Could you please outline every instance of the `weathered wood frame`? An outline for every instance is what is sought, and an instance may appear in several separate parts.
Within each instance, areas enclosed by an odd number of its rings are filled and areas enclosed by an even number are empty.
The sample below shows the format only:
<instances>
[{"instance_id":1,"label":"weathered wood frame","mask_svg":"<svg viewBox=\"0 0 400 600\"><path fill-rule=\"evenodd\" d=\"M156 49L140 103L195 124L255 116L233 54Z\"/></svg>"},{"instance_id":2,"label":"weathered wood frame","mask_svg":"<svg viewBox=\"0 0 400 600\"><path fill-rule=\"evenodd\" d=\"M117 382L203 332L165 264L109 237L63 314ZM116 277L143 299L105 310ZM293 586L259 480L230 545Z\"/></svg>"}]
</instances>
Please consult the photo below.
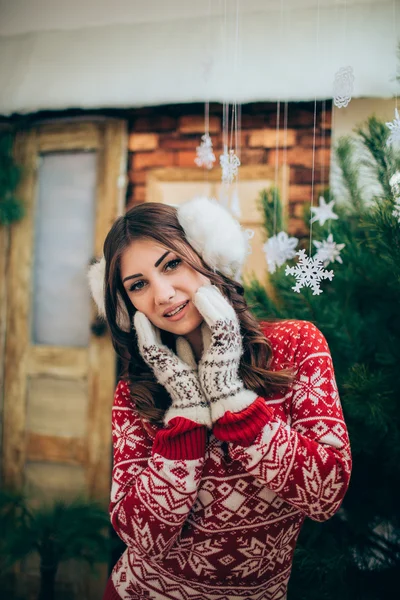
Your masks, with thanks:
<instances>
[{"instance_id":1,"label":"weathered wood frame","mask_svg":"<svg viewBox=\"0 0 400 600\"><path fill-rule=\"evenodd\" d=\"M127 150L127 127L125 121L109 119L98 122L77 122L39 125L18 134L15 141L15 156L24 173L17 193L25 205L26 213L23 219L11 227L10 231L6 265L0 274L4 274L4 293L2 297L2 311L5 317L4 335L5 339L3 430L3 482L8 488L22 489L24 466L27 460L57 462L82 465L85 470L88 496L108 502L111 465L110 415L115 381L115 358L109 336L99 337L92 335L88 348L66 348L32 345L30 341L30 298L32 283L34 221L39 155L48 152L93 150L97 152L98 168L94 255L101 256L105 236L117 216L123 212ZM79 379L88 376L89 397L87 421L90 425L86 439L64 438L28 433L26 429L26 398L28 377L40 374Z\"/></svg>"}]
</instances>

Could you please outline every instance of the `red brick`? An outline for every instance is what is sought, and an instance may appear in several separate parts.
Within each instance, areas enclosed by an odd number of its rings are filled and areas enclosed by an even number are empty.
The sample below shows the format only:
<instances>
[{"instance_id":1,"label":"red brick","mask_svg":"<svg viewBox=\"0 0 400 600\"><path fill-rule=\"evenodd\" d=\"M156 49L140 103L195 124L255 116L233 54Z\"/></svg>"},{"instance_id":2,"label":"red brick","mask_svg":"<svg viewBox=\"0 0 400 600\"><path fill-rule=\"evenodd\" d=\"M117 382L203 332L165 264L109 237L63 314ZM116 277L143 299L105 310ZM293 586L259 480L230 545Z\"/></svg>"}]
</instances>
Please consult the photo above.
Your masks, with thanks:
<instances>
[{"instance_id":1,"label":"red brick","mask_svg":"<svg viewBox=\"0 0 400 600\"><path fill-rule=\"evenodd\" d=\"M159 142L159 136L154 133L130 133L128 141L128 149L131 151L139 151L154 150L158 148Z\"/></svg>"},{"instance_id":2,"label":"red brick","mask_svg":"<svg viewBox=\"0 0 400 600\"><path fill-rule=\"evenodd\" d=\"M293 217L289 219L288 226L288 234L291 236L300 237L307 236L308 232L308 230L305 224L303 219Z\"/></svg>"},{"instance_id":3,"label":"red brick","mask_svg":"<svg viewBox=\"0 0 400 600\"><path fill-rule=\"evenodd\" d=\"M135 185L133 189L133 194L132 199L133 197L134 202L144 202L146 199L146 186L144 185Z\"/></svg>"},{"instance_id":4,"label":"red brick","mask_svg":"<svg viewBox=\"0 0 400 600\"><path fill-rule=\"evenodd\" d=\"M306 207L306 203L304 202L297 202L289 204L289 208L290 216L296 218L303 219Z\"/></svg>"},{"instance_id":5,"label":"red brick","mask_svg":"<svg viewBox=\"0 0 400 600\"><path fill-rule=\"evenodd\" d=\"M177 119L169 116L151 116L147 117L141 117L137 119L133 122L132 130L135 132L155 132L171 130L175 130L177 127Z\"/></svg>"},{"instance_id":6,"label":"red brick","mask_svg":"<svg viewBox=\"0 0 400 600\"><path fill-rule=\"evenodd\" d=\"M278 164L283 164L286 160L288 165L301 165L306 166L311 168L313 163L313 154L312 149L306 149L299 147L291 148L286 151L278 150ZM268 150L268 163L272 165L276 165L276 155L277 151L274 149Z\"/></svg>"},{"instance_id":7,"label":"red brick","mask_svg":"<svg viewBox=\"0 0 400 600\"><path fill-rule=\"evenodd\" d=\"M282 129L277 130L275 129L263 128L265 129L253 130L248 137L248 145L251 147L276 148L277 138L279 147L286 146L293 146L296 142L296 135L295 130L291 129L286 130Z\"/></svg>"},{"instance_id":8,"label":"red brick","mask_svg":"<svg viewBox=\"0 0 400 600\"><path fill-rule=\"evenodd\" d=\"M306 201L310 202L311 198L311 185L289 185L289 202L306 202Z\"/></svg>"},{"instance_id":9,"label":"red brick","mask_svg":"<svg viewBox=\"0 0 400 600\"><path fill-rule=\"evenodd\" d=\"M177 154L177 165L180 167L191 167L195 169L196 165L194 161L196 157L196 151L179 151L175 154Z\"/></svg>"},{"instance_id":10,"label":"red brick","mask_svg":"<svg viewBox=\"0 0 400 600\"><path fill-rule=\"evenodd\" d=\"M331 110L326 110L325 115L321 112L321 113L317 121L319 124L320 128L325 130L327 129L331 130L332 120L332 114Z\"/></svg>"},{"instance_id":11,"label":"red brick","mask_svg":"<svg viewBox=\"0 0 400 600\"><path fill-rule=\"evenodd\" d=\"M288 109L288 127L294 128L303 127L314 127L314 111L309 111L292 107L289 104ZM283 125L284 112L281 106L281 112L280 121L281 125ZM317 115L316 123L318 123L318 113Z\"/></svg>"},{"instance_id":12,"label":"red brick","mask_svg":"<svg viewBox=\"0 0 400 600\"><path fill-rule=\"evenodd\" d=\"M161 149L176 150L196 150L197 146L199 146L201 142L201 134L193 134L189 136L179 135L171 135L165 134L160 136L159 144ZM221 134L213 134L211 137L213 145L214 150L222 147L222 138Z\"/></svg>"},{"instance_id":13,"label":"red brick","mask_svg":"<svg viewBox=\"0 0 400 600\"><path fill-rule=\"evenodd\" d=\"M134 154L132 162L132 168L136 170L159 167L168 167L174 165L174 153L160 150L152 152L138 152Z\"/></svg>"},{"instance_id":14,"label":"red brick","mask_svg":"<svg viewBox=\"0 0 400 600\"><path fill-rule=\"evenodd\" d=\"M315 141L314 140L313 131L308 131L304 132L300 131L297 136L297 144L304 147L312 147L315 142L315 148L319 148L323 146L326 147L330 147L331 141L329 133L323 137L320 131L316 132Z\"/></svg>"},{"instance_id":15,"label":"red brick","mask_svg":"<svg viewBox=\"0 0 400 600\"><path fill-rule=\"evenodd\" d=\"M318 149L306 148L299 146L292 148L288 149L286 153L286 160L289 165L298 165L308 167L312 169L314 163L314 168L320 167L323 163L327 169L330 163L330 148ZM276 152L275 148L268 151L268 164L275 165ZM285 160L285 151L281 149L278 152L278 164L283 164Z\"/></svg>"},{"instance_id":16,"label":"red brick","mask_svg":"<svg viewBox=\"0 0 400 600\"><path fill-rule=\"evenodd\" d=\"M240 155L241 164L245 165L266 164L266 152L263 148L257 149L252 149L242 148Z\"/></svg>"},{"instance_id":17,"label":"red brick","mask_svg":"<svg viewBox=\"0 0 400 600\"><path fill-rule=\"evenodd\" d=\"M147 180L147 175L148 171L144 170L136 171L132 169L131 168L128 172L128 178L131 183L136 184L145 184Z\"/></svg>"},{"instance_id":18,"label":"red brick","mask_svg":"<svg viewBox=\"0 0 400 600\"><path fill-rule=\"evenodd\" d=\"M325 148L319 148L316 152L316 165L325 166L325 168L329 168L331 157L331 150L330 146Z\"/></svg>"},{"instance_id":19,"label":"red brick","mask_svg":"<svg viewBox=\"0 0 400 600\"><path fill-rule=\"evenodd\" d=\"M195 150L200 143L200 137L192 138L185 138L182 136L177 137L173 137L168 135L169 136L162 136L159 143L160 149L171 150Z\"/></svg>"},{"instance_id":20,"label":"red brick","mask_svg":"<svg viewBox=\"0 0 400 600\"><path fill-rule=\"evenodd\" d=\"M254 115L242 114L241 119L241 126L242 130L249 129L262 129L266 123L265 116L261 115Z\"/></svg>"},{"instance_id":21,"label":"red brick","mask_svg":"<svg viewBox=\"0 0 400 600\"><path fill-rule=\"evenodd\" d=\"M182 133L195 133L204 134L205 128L205 123L203 115L187 115L180 117L178 129ZM216 116L210 116L209 121L209 130L210 134L214 133L218 133L221 129L221 121L220 117Z\"/></svg>"},{"instance_id":22,"label":"red brick","mask_svg":"<svg viewBox=\"0 0 400 600\"><path fill-rule=\"evenodd\" d=\"M300 166L290 166L290 179L293 184L311 184L312 180L312 169ZM314 169L314 182L329 184L329 173L330 175L329 165L325 165L325 169L323 171L322 167L318 166Z\"/></svg>"}]
</instances>

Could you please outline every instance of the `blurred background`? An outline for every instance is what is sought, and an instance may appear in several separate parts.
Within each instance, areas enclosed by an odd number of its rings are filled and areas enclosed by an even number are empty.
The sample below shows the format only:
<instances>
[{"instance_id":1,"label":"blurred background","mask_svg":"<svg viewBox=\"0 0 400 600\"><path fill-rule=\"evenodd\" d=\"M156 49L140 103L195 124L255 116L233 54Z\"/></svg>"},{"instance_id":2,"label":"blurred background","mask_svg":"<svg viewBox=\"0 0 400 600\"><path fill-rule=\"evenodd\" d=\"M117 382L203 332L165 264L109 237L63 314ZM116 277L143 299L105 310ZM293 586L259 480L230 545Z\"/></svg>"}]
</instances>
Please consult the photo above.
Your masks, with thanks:
<instances>
[{"instance_id":1,"label":"blurred background","mask_svg":"<svg viewBox=\"0 0 400 600\"><path fill-rule=\"evenodd\" d=\"M0 0L0 513L0 598L99 599L112 566L123 549L109 529L107 510L112 468L111 409L118 367L106 325L97 317L87 286L86 272L93 259L101 256L104 239L115 218L135 204L151 201L177 204L198 194L216 197L252 232L251 249L243 274L247 298L259 319L273 316L312 319L325 333L332 351L355 460L353 483L339 514L323 525L307 522L298 542L288 600L384 599L395 597L400 559L398 496L400 447L397 369L400 344L398 306L400 251L400 188L392 179L400 171L398 115L400 6L399 0L71 0ZM314 248L313 242L333 234L344 245L342 265L335 254L325 255L324 266L334 266L335 277L316 298L308 288L297 295L281 261L270 268L266 243L282 230L298 240L298 248ZM339 218L324 228L320 220L310 229L310 213L321 197L334 202ZM231 149L242 163L230 184L222 174L218 158ZM205 133L210 136L215 160L208 167L197 161Z\"/></svg>"}]
</instances>

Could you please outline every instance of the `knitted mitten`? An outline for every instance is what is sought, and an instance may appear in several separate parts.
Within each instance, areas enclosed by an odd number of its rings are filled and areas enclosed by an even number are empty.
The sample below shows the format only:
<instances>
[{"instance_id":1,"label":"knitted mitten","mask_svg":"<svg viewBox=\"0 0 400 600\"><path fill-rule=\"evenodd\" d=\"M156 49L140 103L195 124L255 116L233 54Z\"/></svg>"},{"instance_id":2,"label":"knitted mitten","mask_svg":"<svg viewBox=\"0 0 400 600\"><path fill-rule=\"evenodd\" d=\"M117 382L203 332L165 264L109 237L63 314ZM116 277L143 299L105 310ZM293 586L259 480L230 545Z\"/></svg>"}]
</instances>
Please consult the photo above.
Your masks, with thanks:
<instances>
[{"instance_id":1,"label":"knitted mitten","mask_svg":"<svg viewBox=\"0 0 400 600\"><path fill-rule=\"evenodd\" d=\"M204 318L209 330L208 339L203 325L202 327L204 350L198 368L201 387L210 404L212 422L214 423L228 411L234 413L239 412L251 405L258 396L255 392L246 389L238 373L240 361L243 352L239 321L234 309L215 286L207 285L199 288L194 297L194 304Z\"/></svg>"},{"instance_id":2,"label":"knitted mitten","mask_svg":"<svg viewBox=\"0 0 400 600\"><path fill-rule=\"evenodd\" d=\"M137 334L139 351L145 362L151 367L158 382L166 388L172 400L172 404L164 416L164 424L167 425L169 421L175 417L181 416L211 428L212 424L209 405L201 389L194 359L189 344L185 338L177 338L180 353L188 357L191 364L186 363L161 342L160 330L153 325L143 313L137 311L134 316L134 324Z\"/></svg>"}]
</instances>

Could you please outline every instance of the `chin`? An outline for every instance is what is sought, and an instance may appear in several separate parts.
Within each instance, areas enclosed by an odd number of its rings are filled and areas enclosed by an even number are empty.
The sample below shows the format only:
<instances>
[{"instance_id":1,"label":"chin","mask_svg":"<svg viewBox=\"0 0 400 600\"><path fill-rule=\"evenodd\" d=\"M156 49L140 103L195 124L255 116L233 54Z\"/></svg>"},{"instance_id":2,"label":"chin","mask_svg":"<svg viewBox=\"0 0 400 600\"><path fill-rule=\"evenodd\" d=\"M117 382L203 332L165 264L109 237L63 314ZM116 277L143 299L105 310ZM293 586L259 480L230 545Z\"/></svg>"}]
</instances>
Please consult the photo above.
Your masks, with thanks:
<instances>
[{"instance_id":1,"label":"chin","mask_svg":"<svg viewBox=\"0 0 400 600\"><path fill-rule=\"evenodd\" d=\"M167 323L161 328L178 336L185 336L196 330L200 326L204 319L199 315L199 317L195 318L182 319L182 321Z\"/></svg>"},{"instance_id":2,"label":"chin","mask_svg":"<svg viewBox=\"0 0 400 600\"><path fill-rule=\"evenodd\" d=\"M172 333L185 336L196 330L200 325L202 321L201 319L200 322L194 321L190 323L180 323L172 324L170 324L175 326L173 327L171 326L168 330Z\"/></svg>"}]
</instances>

